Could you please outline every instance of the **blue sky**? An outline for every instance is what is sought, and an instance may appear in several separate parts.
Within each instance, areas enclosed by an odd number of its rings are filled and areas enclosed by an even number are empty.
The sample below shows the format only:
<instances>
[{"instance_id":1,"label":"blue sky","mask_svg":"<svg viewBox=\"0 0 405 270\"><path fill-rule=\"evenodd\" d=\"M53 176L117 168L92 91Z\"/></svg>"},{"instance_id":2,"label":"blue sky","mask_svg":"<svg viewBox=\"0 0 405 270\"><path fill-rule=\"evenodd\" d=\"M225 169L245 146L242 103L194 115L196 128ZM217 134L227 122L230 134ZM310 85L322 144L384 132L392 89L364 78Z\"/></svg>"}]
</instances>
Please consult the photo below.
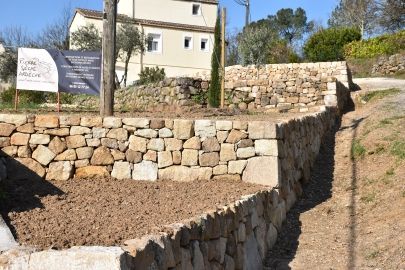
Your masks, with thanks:
<instances>
[{"instance_id":1,"label":"blue sky","mask_svg":"<svg viewBox=\"0 0 405 270\"><path fill-rule=\"evenodd\" d=\"M14 0L2 2L0 18L0 30L7 26L21 26L31 33L36 34L46 25L54 21L60 14L65 4L71 2L72 7L79 7L102 10L102 0ZM301 7L305 9L309 19L326 24L328 18L332 10L336 5L339 0L251 0L252 9L251 12L252 20L263 18L270 14L275 14L280 8L294 8ZM220 0L221 5L226 7L228 12L228 24L230 28L241 28L244 23L244 8L238 5L232 0Z\"/></svg>"}]
</instances>

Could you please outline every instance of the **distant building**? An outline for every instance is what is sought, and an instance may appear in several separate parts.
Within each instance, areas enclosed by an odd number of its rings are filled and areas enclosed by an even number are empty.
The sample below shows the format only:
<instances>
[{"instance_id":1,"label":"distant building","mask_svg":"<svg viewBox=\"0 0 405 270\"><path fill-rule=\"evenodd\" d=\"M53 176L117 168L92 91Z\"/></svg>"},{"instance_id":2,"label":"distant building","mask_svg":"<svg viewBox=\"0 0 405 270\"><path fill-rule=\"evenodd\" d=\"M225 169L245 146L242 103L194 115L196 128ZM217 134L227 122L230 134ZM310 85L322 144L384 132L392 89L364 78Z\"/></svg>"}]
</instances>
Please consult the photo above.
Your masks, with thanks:
<instances>
[{"instance_id":1,"label":"distant building","mask_svg":"<svg viewBox=\"0 0 405 270\"><path fill-rule=\"evenodd\" d=\"M118 23L131 23L146 34L150 39L147 45L147 50L143 56L137 55L132 57L129 65L128 82L138 80L141 67L157 67L164 68L168 77L209 73L211 66L211 57L213 46L213 36L218 6L218 0L197 0L193 1L185 0L120 0L118 6ZM70 34L85 25L92 23L102 32L102 12L78 8L75 14L70 27ZM124 64L120 62L116 64L118 77L124 73Z\"/></svg>"}]
</instances>

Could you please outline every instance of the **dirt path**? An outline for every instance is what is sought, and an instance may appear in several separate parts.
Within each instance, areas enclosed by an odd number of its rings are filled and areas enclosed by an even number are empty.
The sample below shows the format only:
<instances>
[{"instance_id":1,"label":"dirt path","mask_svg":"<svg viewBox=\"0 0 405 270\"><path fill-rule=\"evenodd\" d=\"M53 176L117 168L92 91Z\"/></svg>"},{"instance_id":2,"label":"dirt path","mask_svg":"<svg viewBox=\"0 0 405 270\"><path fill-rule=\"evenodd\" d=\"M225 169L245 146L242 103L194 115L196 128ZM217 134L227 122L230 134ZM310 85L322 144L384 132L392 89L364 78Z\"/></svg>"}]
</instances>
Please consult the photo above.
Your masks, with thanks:
<instances>
[{"instance_id":1,"label":"dirt path","mask_svg":"<svg viewBox=\"0 0 405 270\"><path fill-rule=\"evenodd\" d=\"M399 95L388 97L382 100L373 101L343 116L341 125L335 134L331 134L324 145L316 163L310 184L306 186L304 196L288 214L286 222L275 247L269 253L265 265L266 270L301 269L405 269L405 87Z\"/></svg>"}]
</instances>

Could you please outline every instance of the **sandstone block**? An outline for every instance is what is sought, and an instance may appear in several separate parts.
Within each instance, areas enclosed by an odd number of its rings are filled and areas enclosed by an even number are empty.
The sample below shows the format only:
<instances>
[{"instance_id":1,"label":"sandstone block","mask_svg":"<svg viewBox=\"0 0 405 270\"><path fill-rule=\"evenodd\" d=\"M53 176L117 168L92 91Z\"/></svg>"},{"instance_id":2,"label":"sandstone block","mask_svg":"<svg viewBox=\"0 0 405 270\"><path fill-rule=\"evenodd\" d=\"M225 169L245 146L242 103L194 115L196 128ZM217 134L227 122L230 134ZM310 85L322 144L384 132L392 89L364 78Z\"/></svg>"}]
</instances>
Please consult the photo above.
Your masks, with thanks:
<instances>
[{"instance_id":1,"label":"sandstone block","mask_svg":"<svg viewBox=\"0 0 405 270\"><path fill-rule=\"evenodd\" d=\"M185 140L190 138L194 136L194 122L190 120L183 120L176 119L174 122L173 128L174 138L179 139Z\"/></svg>"},{"instance_id":2,"label":"sandstone block","mask_svg":"<svg viewBox=\"0 0 405 270\"><path fill-rule=\"evenodd\" d=\"M205 167L214 167L218 165L219 163L219 156L218 152L211 152L209 153L204 153L199 156L199 162L200 166Z\"/></svg>"},{"instance_id":3,"label":"sandstone block","mask_svg":"<svg viewBox=\"0 0 405 270\"><path fill-rule=\"evenodd\" d=\"M186 166L194 166L198 165L198 150L186 149L184 149L182 153L182 160L181 165Z\"/></svg>"},{"instance_id":4,"label":"sandstone block","mask_svg":"<svg viewBox=\"0 0 405 270\"><path fill-rule=\"evenodd\" d=\"M80 125L86 127L101 127L103 122L101 117L91 116L87 117L81 117L81 120Z\"/></svg>"},{"instance_id":5,"label":"sandstone block","mask_svg":"<svg viewBox=\"0 0 405 270\"><path fill-rule=\"evenodd\" d=\"M131 135L129 139L129 149L143 153L145 153L147 149L147 139Z\"/></svg>"},{"instance_id":6,"label":"sandstone block","mask_svg":"<svg viewBox=\"0 0 405 270\"><path fill-rule=\"evenodd\" d=\"M110 165L114 164L114 159L110 151L107 147L103 146L100 147L94 150L94 152L90 162L91 162L92 165Z\"/></svg>"},{"instance_id":7,"label":"sandstone block","mask_svg":"<svg viewBox=\"0 0 405 270\"><path fill-rule=\"evenodd\" d=\"M220 151L220 146L218 141L217 138L213 137L211 137L206 139L205 139L202 144L202 150L205 152L209 152Z\"/></svg>"},{"instance_id":8,"label":"sandstone block","mask_svg":"<svg viewBox=\"0 0 405 270\"><path fill-rule=\"evenodd\" d=\"M53 136L58 136L62 137L69 136L70 133L69 128L58 128L56 129L49 129L45 130L45 132L43 133Z\"/></svg>"},{"instance_id":9,"label":"sandstone block","mask_svg":"<svg viewBox=\"0 0 405 270\"><path fill-rule=\"evenodd\" d=\"M39 134L32 134L30 139L29 142L30 144L39 145L37 144L45 145L50 143L50 137L49 135Z\"/></svg>"},{"instance_id":10,"label":"sandstone block","mask_svg":"<svg viewBox=\"0 0 405 270\"><path fill-rule=\"evenodd\" d=\"M83 148L78 148L76 149L77 159L90 159L92 157L93 153L93 148L91 147L81 147Z\"/></svg>"},{"instance_id":11,"label":"sandstone block","mask_svg":"<svg viewBox=\"0 0 405 270\"><path fill-rule=\"evenodd\" d=\"M120 118L112 117L105 117L103 120L103 127L108 128L114 128L114 129L122 127L122 120Z\"/></svg>"},{"instance_id":12,"label":"sandstone block","mask_svg":"<svg viewBox=\"0 0 405 270\"><path fill-rule=\"evenodd\" d=\"M62 141L59 137L54 137L50 143L49 144L49 148L53 153L57 155L63 152L67 147L66 142Z\"/></svg>"},{"instance_id":13,"label":"sandstone block","mask_svg":"<svg viewBox=\"0 0 405 270\"><path fill-rule=\"evenodd\" d=\"M77 159L76 152L74 149L69 149L60 154L55 157L55 160L60 161L75 161Z\"/></svg>"},{"instance_id":14,"label":"sandstone block","mask_svg":"<svg viewBox=\"0 0 405 270\"><path fill-rule=\"evenodd\" d=\"M278 156L278 140L256 140L255 143L255 151L257 155L262 156Z\"/></svg>"},{"instance_id":15,"label":"sandstone block","mask_svg":"<svg viewBox=\"0 0 405 270\"><path fill-rule=\"evenodd\" d=\"M75 178L85 178L97 176L106 177L110 176L110 175L106 167L102 166L86 166L84 167L76 168Z\"/></svg>"},{"instance_id":16,"label":"sandstone block","mask_svg":"<svg viewBox=\"0 0 405 270\"><path fill-rule=\"evenodd\" d=\"M27 145L23 146L20 146L17 151L18 157L23 158L30 158L32 153L31 148Z\"/></svg>"},{"instance_id":17,"label":"sandstone block","mask_svg":"<svg viewBox=\"0 0 405 270\"><path fill-rule=\"evenodd\" d=\"M234 144L227 144L225 143L221 145L220 157L220 161L225 161L223 162L234 160L236 160L237 156L236 155L235 148Z\"/></svg>"},{"instance_id":18,"label":"sandstone block","mask_svg":"<svg viewBox=\"0 0 405 270\"><path fill-rule=\"evenodd\" d=\"M126 129L120 128L116 128L118 129L111 129L107 134L107 138L118 139L116 140L122 141L126 141L128 138L128 131Z\"/></svg>"},{"instance_id":19,"label":"sandstone block","mask_svg":"<svg viewBox=\"0 0 405 270\"><path fill-rule=\"evenodd\" d=\"M180 165L181 163L182 156L180 151L174 151L172 152L173 164L177 165Z\"/></svg>"},{"instance_id":20,"label":"sandstone block","mask_svg":"<svg viewBox=\"0 0 405 270\"><path fill-rule=\"evenodd\" d=\"M164 151L165 147L165 141L161 138L154 138L150 140L147 146L147 149L150 150L158 151L159 152Z\"/></svg>"},{"instance_id":21,"label":"sandstone block","mask_svg":"<svg viewBox=\"0 0 405 270\"><path fill-rule=\"evenodd\" d=\"M64 181L68 180L72 177L73 173L73 167L69 161L61 161L59 162L53 162L49 164L49 168L46 176L46 180L57 180Z\"/></svg>"},{"instance_id":22,"label":"sandstone block","mask_svg":"<svg viewBox=\"0 0 405 270\"><path fill-rule=\"evenodd\" d=\"M215 122L211 120L195 120L195 132L196 136L203 138L208 137L212 137L216 136L216 131Z\"/></svg>"},{"instance_id":23,"label":"sandstone block","mask_svg":"<svg viewBox=\"0 0 405 270\"><path fill-rule=\"evenodd\" d=\"M199 137L192 137L185 142L183 146L185 149L189 149L200 150L201 148L201 141Z\"/></svg>"},{"instance_id":24,"label":"sandstone block","mask_svg":"<svg viewBox=\"0 0 405 270\"><path fill-rule=\"evenodd\" d=\"M232 121L221 120L217 120L219 121L216 121L216 128L217 130L228 131L232 129L233 125Z\"/></svg>"},{"instance_id":25,"label":"sandstone block","mask_svg":"<svg viewBox=\"0 0 405 270\"><path fill-rule=\"evenodd\" d=\"M124 155L126 154L118 150L114 149L113 150L112 148L111 153L115 161L117 161L124 160L126 156Z\"/></svg>"},{"instance_id":26,"label":"sandstone block","mask_svg":"<svg viewBox=\"0 0 405 270\"><path fill-rule=\"evenodd\" d=\"M227 143L231 143L233 144L238 142L243 139L247 138L249 136L244 132L239 130L233 129L230 133L227 139L226 140Z\"/></svg>"},{"instance_id":27,"label":"sandstone block","mask_svg":"<svg viewBox=\"0 0 405 270\"><path fill-rule=\"evenodd\" d=\"M242 173L245 168L247 164L247 160L240 160L236 161L229 161L228 168L228 173L231 174L242 174Z\"/></svg>"},{"instance_id":28,"label":"sandstone block","mask_svg":"<svg viewBox=\"0 0 405 270\"><path fill-rule=\"evenodd\" d=\"M237 151L237 157L241 159L245 159L247 158L254 157L256 153L254 147L249 147L245 148L239 148Z\"/></svg>"},{"instance_id":29,"label":"sandstone block","mask_svg":"<svg viewBox=\"0 0 405 270\"><path fill-rule=\"evenodd\" d=\"M113 170L111 174L112 177L120 180L123 179L131 179L131 166L129 162L124 162L118 161L114 163Z\"/></svg>"},{"instance_id":30,"label":"sandstone block","mask_svg":"<svg viewBox=\"0 0 405 270\"><path fill-rule=\"evenodd\" d=\"M41 178L45 176L45 170L41 165L41 164L31 158L15 158L14 160L10 160L10 162L7 162L7 167L8 177L11 179L21 179L23 180L28 178L26 177L32 177L33 173Z\"/></svg>"},{"instance_id":31,"label":"sandstone block","mask_svg":"<svg viewBox=\"0 0 405 270\"><path fill-rule=\"evenodd\" d=\"M163 128L159 130L159 137L162 138L169 138L173 137L173 132L168 128Z\"/></svg>"},{"instance_id":32,"label":"sandstone block","mask_svg":"<svg viewBox=\"0 0 405 270\"><path fill-rule=\"evenodd\" d=\"M0 138L1 136L5 137L9 137L16 128L15 125L11 124L4 123L0 123Z\"/></svg>"},{"instance_id":33,"label":"sandstone block","mask_svg":"<svg viewBox=\"0 0 405 270\"><path fill-rule=\"evenodd\" d=\"M280 164L278 158L279 157L267 156L261 157L254 157L249 159L246 167L243 173L242 180L246 182L260 184L269 186L274 187L278 185L280 180L281 172Z\"/></svg>"},{"instance_id":34,"label":"sandstone block","mask_svg":"<svg viewBox=\"0 0 405 270\"><path fill-rule=\"evenodd\" d=\"M34 124L32 123L27 123L22 125L18 127L17 126L17 131L23 133L29 133L31 134L35 132L34 128Z\"/></svg>"},{"instance_id":35,"label":"sandstone block","mask_svg":"<svg viewBox=\"0 0 405 270\"><path fill-rule=\"evenodd\" d=\"M236 129L241 130L245 130L245 132L248 128L248 122L244 121L233 121L233 128Z\"/></svg>"},{"instance_id":36,"label":"sandstone block","mask_svg":"<svg viewBox=\"0 0 405 270\"><path fill-rule=\"evenodd\" d=\"M135 180L155 181L157 180L158 172L158 166L157 164L150 161L142 161L141 163L135 164L133 169L132 178Z\"/></svg>"},{"instance_id":37,"label":"sandstone block","mask_svg":"<svg viewBox=\"0 0 405 270\"><path fill-rule=\"evenodd\" d=\"M27 145L29 141L30 135L31 134L18 133L14 133L11 137L10 143L13 145Z\"/></svg>"},{"instance_id":38,"label":"sandstone block","mask_svg":"<svg viewBox=\"0 0 405 270\"><path fill-rule=\"evenodd\" d=\"M253 147L254 145L254 143L252 139L244 139L242 140L237 144L238 148L242 148Z\"/></svg>"},{"instance_id":39,"label":"sandstone block","mask_svg":"<svg viewBox=\"0 0 405 270\"><path fill-rule=\"evenodd\" d=\"M149 138L156 138L158 136L158 132L156 130L150 129L141 129L137 130L134 134L140 137Z\"/></svg>"},{"instance_id":40,"label":"sandstone block","mask_svg":"<svg viewBox=\"0 0 405 270\"><path fill-rule=\"evenodd\" d=\"M92 138L94 139L86 139L87 146L92 147L99 147L101 144L101 140L97 138Z\"/></svg>"},{"instance_id":41,"label":"sandstone block","mask_svg":"<svg viewBox=\"0 0 405 270\"><path fill-rule=\"evenodd\" d=\"M150 122L150 128L153 129L161 129L165 127L165 120L156 119L152 119Z\"/></svg>"},{"instance_id":42,"label":"sandstone block","mask_svg":"<svg viewBox=\"0 0 405 270\"><path fill-rule=\"evenodd\" d=\"M0 137L0 148L9 146L11 141L10 138L6 137Z\"/></svg>"},{"instance_id":43,"label":"sandstone block","mask_svg":"<svg viewBox=\"0 0 405 270\"><path fill-rule=\"evenodd\" d=\"M108 130L104 128L97 127L93 127L92 130L93 139L94 138L99 138L97 139L105 138Z\"/></svg>"},{"instance_id":44,"label":"sandstone block","mask_svg":"<svg viewBox=\"0 0 405 270\"><path fill-rule=\"evenodd\" d=\"M274 139L281 138L281 132L278 124L261 121L256 121L254 122L249 122L248 131L250 140L251 139Z\"/></svg>"},{"instance_id":45,"label":"sandstone block","mask_svg":"<svg viewBox=\"0 0 405 270\"><path fill-rule=\"evenodd\" d=\"M51 128L55 128L59 127L59 117L55 115L36 115L34 125L37 127Z\"/></svg>"},{"instance_id":46,"label":"sandstone block","mask_svg":"<svg viewBox=\"0 0 405 270\"><path fill-rule=\"evenodd\" d=\"M167 152L168 151L179 151L183 149L183 144L182 140L177 139L173 138L166 138L168 139L164 139Z\"/></svg>"},{"instance_id":47,"label":"sandstone block","mask_svg":"<svg viewBox=\"0 0 405 270\"><path fill-rule=\"evenodd\" d=\"M15 157L17 155L18 147L19 146L8 146L1 149L1 151L4 152L0 154L0 156L4 153L6 155L11 157Z\"/></svg>"},{"instance_id":48,"label":"sandstone block","mask_svg":"<svg viewBox=\"0 0 405 270\"><path fill-rule=\"evenodd\" d=\"M39 145L34 152L33 151L32 157L40 163L45 166L49 164L55 157L56 155L48 148L42 145Z\"/></svg>"},{"instance_id":49,"label":"sandstone block","mask_svg":"<svg viewBox=\"0 0 405 270\"><path fill-rule=\"evenodd\" d=\"M80 116L79 116L61 115L59 118L60 126L79 126L80 124Z\"/></svg>"},{"instance_id":50,"label":"sandstone block","mask_svg":"<svg viewBox=\"0 0 405 270\"><path fill-rule=\"evenodd\" d=\"M151 122L147 119L139 118L125 118L121 120L125 125L132 126L138 128L149 128L149 122Z\"/></svg>"},{"instance_id":51,"label":"sandstone block","mask_svg":"<svg viewBox=\"0 0 405 270\"><path fill-rule=\"evenodd\" d=\"M138 163L142 161L142 153L137 151L131 150L133 149L128 149L126 152L126 160L132 163Z\"/></svg>"},{"instance_id":52,"label":"sandstone block","mask_svg":"<svg viewBox=\"0 0 405 270\"><path fill-rule=\"evenodd\" d=\"M173 161L171 152L169 151L166 151L162 152L158 152L158 168L163 168L168 167L172 165L173 165Z\"/></svg>"},{"instance_id":53,"label":"sandstone block","mask_svg":"<svg viewBox=\"0 0 405 270\"><path fill-rule=\"evenodd\" d=\"M83 147L86 146L86 141L84 136L80 135L73 135L75 136L70 136L66 137L66 143L67 147L72 149L77 148Z\"/></svg>"},{"instance_id":54,"label":"sandstone block","mask_svg":"<svg viewBox=\"0 0 405 270\"><path fill-rule=\"evenodd\" d=\"M157 152L152 150L148 150L145 154L144 153L143 160L148 160L150 161L157 162ZM139 162L141 161L140 159Z\"/></svg>"},{"instance_id":55,"label":"sandstone block","mask_svg":"<svg viewBox=\"0 0 405 270\"><path fill-rule=\"evenodd\" d=\"M229 132L230 131L218 131L217 134L217 136L216 136L219 142L220 143L226 142L224 141L228 138Z\"/></svg>"},{"instance_id":56,"label":"sandstone block","mask_svg":"<svg viewBox=\"0 0 405 270\"><path fill-rule=\"evenodd\" d=\"M111 149L118 149L119 145L118 147L118 141L116 139L106 138L102 138L101 141L101 145L102 145Z\"/></svg>"},{"instance_id":57,"label":"sandstone block","mask_svg":"<svg viewBox=\"0 0 405 270\"><path fill-rule=\"evenodd\" d=\"M70 135L77 135L90 134L92 132L90 128L86 127L78 126L72 126L70 129Z\"/></svg>"},{"instance_id":58,"label":"sandstone block","mask_svg":"<svg viewBox=\"0 0 405 270\"><path fill-rule=\"evenodd\" d=\"M80 168L85 167L90 165L90 163L89 159L85 159L83 160L76 160L75 163L75 168Z\"/></svg>"},{"instance_id":59,"label":"sandstone block","mask_svg":"<svg viewBox=\"0 0 405 270\"><path fill-rule=\"evenodd\" d=\"M26 115L14 114L0 114L0 122L8 123L9 124L13 124L16 126L20 126L25 124L26 122L27 124L27 117Z\"/></svg>"},{"instance_id":60,"label":"sandstone block","mask_svg":"<svg viewBox=\"0 0 405 270\"><path fill-rule=\"evenodd\" d=\"M228 173L228 166L226 165L218 165L213 168L213 175L223 175Z\"/></svg>"}]
</instances>

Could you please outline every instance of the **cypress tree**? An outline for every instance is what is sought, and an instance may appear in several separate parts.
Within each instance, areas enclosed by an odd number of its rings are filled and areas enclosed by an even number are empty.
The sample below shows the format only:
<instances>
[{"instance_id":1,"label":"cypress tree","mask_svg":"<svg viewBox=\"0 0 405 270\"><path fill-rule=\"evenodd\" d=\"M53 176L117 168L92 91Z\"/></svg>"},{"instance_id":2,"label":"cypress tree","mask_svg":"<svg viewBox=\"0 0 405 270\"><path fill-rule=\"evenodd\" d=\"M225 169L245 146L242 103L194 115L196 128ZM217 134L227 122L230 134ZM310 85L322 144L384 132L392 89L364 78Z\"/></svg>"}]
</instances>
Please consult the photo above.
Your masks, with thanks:
<instances>
[{"instance_id":1,"label":"cypress tree","mask_svg":"<svg viewBox=\"0 0 405 270\"><path fill-rule=\"evenodd\" d=\"M211 80L209 89L208 94L208 102L211 107L219 107L220 103L220 93L221 89L220 74L220 70L221 48L221 42L220 17L218 12L215 28L214 35L214 44L211 62Z\"/></svg>"}]
</instances>

